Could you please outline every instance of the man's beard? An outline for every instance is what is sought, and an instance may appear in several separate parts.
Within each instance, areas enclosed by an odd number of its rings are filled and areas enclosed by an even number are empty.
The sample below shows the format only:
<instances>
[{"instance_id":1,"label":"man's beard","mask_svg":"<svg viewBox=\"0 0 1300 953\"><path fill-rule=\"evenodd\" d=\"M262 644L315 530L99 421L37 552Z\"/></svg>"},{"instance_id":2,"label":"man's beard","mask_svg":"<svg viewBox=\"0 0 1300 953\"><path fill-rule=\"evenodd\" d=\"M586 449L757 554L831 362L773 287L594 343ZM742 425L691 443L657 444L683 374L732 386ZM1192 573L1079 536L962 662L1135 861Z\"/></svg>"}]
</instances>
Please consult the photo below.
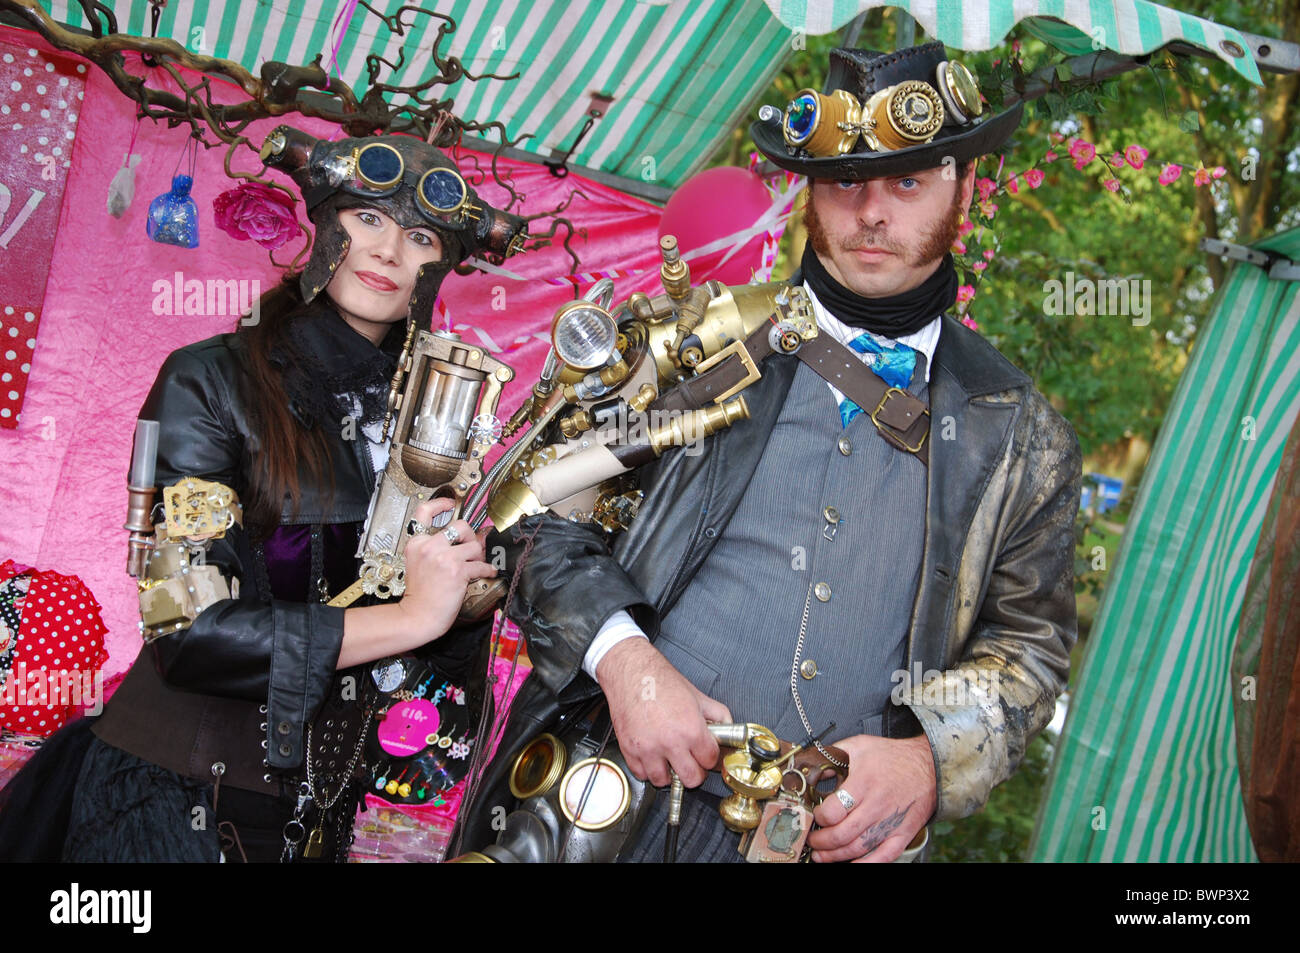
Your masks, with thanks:
<instances>
[{"instance_id":1,"label":"man's beard","mask_svg":"<svg viewBox=\"0 0 1300 953\"><path fill-rule=\"evenodd\" d=\"M957 216L961 212L960 203L961 192L958 188L948 213L932 224L922 235L921 243L913 254L889 240L885 232L864 228L840 243L840 250L849 251L864 247L877 247L901 256L908 267L919 267L937 261L950 251L960 234ZM830 240L818 215L810 182L804 222L808 233L808 241L824 263L830 260Z\"/></svg>"}]
</instances>

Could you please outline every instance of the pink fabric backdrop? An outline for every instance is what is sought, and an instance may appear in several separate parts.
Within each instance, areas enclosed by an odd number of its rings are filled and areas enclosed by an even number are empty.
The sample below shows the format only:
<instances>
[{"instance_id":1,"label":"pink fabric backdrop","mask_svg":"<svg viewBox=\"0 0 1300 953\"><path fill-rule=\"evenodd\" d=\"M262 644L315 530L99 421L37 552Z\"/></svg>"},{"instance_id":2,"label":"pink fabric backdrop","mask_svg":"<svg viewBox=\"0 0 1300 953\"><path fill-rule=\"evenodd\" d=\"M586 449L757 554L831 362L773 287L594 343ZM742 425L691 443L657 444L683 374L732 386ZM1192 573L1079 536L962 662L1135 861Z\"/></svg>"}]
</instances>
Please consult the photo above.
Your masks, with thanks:
<instances>
[{"instance_id":1,"label":"pink fabric backdrop","mask_svg":"<svg viewBox=\"0 0 1300 953\"><path fill-rule=\"evenodd\" d=\"M139 650L134 582L125 572L125 481L136 414L162 360L172 349L233 329L236 318L153 314L154 283L182 271L185 279L260 280L263 292L279 277L263 249L251 242L238 242L214 227L211 200L234 184L222 171L223 148L200 153L193 191L199 210L201 245L192 251L149 241L144 226L149 200L168 189L186 131L141 123L134 151L140 154L134 202L120 221L106 213L105 197L133 134L134 106L96 69L90 67L65 196L21 426L0 433L4 469L0 484L0 556L82 578L103 606L110 654L106 676L126 670ZM506 415L517 406L545 358L545 332L556 307L574 296L570 259L554 247L509 259L507 272L450 277L443 288L450 321L469 341L487 346L518 372L501 405ZM592 273L616 273L616 299L656 286L658 208L574 175L557 180L543 166L506 162L518 189L526 195L525 213L548 210L579 189L566 215L588 233L574 245L582 259L580 286L585 291ZM289 117L302 130L338 139L338 129L304 117ZM0 27L0 36L44 50L43 40L25 31ZM256 155L243 149L234 165L241 170L256 169ZM236 88L213 81L218 101L236 99ZM257 143L275 123L257 122L246 134ZM288 262L300 245L296 242L278 251L277 258ZM484 198L500 203L503 193L484 185ZM472 183L475 161L471 155L461 166Z\"/></svg>"}]
</instances>

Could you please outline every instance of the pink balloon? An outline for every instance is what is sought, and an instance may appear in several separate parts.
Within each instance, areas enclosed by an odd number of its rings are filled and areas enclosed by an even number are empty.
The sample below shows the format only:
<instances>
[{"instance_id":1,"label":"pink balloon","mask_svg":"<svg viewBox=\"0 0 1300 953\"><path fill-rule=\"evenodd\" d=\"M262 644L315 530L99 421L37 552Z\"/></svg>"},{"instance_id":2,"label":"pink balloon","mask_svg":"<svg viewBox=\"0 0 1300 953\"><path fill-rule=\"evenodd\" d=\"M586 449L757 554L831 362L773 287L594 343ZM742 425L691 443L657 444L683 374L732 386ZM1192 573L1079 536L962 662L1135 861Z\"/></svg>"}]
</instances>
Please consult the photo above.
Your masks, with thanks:
<instances>
[{"instance_id":1,"label":"pink balloon","mask_svg":"<svg viewBox=\"0 0 1300 953\"><path fill-rule=\"evenodd\" d=\"M676 190L665 207L659 223L659 237L669 234L676 236L680 250L685 252L704 247L722 238L750 229L770 207L772 199L758 175L746 169L722 166L706 170L691 177ZM726 284L745 284L760 264L764 236L760 234L751 239L722 265L718 264L730 248L690 260L693 284L714 278Z\"/></svg>"}]
</instances>

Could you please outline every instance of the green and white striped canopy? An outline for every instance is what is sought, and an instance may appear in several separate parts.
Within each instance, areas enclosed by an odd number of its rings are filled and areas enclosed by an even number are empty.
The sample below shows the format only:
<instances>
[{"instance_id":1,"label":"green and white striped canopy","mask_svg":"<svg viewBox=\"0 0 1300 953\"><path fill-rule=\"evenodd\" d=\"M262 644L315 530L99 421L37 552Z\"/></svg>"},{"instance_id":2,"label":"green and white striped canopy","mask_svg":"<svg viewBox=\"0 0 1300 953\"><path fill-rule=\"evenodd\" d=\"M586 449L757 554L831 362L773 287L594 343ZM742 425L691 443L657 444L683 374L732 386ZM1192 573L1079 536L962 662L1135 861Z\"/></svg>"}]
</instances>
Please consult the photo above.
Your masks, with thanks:
<instances>
[{"instance_id":1,"label":"green and white striped canopy","mask_svg":"<svg viewBox=\"0 0 1300 953\"><path fill-rule=\"evenodd\" d=\"M671 189L708 160L728 131L756 108L756 100L804 34L832 31L877 2L778 0L429 0L419 5L452 16L459 27L441 49L460 58L470 72L520 73L518 81L459 82L450 88L460 116L474 121L502 120L511 136L534 134L521 148L545 156L567 149L579 135L593 93L612 96L612 105L579 145L571 160L576 165ZM365 54L375 53L396 64L400 47L406 62L387 82L413 85L428 75L437 20L405 14L403 20L416 25L403 36L390 33L377 18L359 6L343 31L331 36L346 0L173 0L163 10L157 33L205 54L235 60L255 75L265 60L304 64L323 52L326 64L337 41L340 76L361 96L366 88ZM1260 81L1250 53L1234 58L1224 51L1224 40L1248 49L1237 31L1138 0L900 0L930 34L956 49L983 50L998 44L1016 23L1031 17L1028 28L1070 52L1093 49L1093 42L1126 53L1148 52L1177 38L1202 46L1229 61L1247 80ZM149 0L106 0L124 33L149 35ZM75 26L87 25L76 0L41 0L55 18ZM373 0L376 9L397 11L400 0Z\"/></svg>"},{"instance_id":2,"label":"green and white striped canopy","mask_svg":"<svg viewBox=\"0 0 1300 953\"><path fill-rule=\"evenodd\" d=\"M1204 328L1163 423L1093 629L1031 849L1036 861L1246 861L1256 859L1243 807L1234 729L1233 699L1245 686L1233 683L1230 668L1249 571L1285 445L1300 408L1300 280L1273 280L1257 265L1236 262ZM1300 228L1253 246L1300 261Z\"/></svg>"},{"instance_id":3,"label":"green and white striped canopy","mask_svg":"<svg viewBox=\"0 0 1300 953\"><path fill-rule=\"evenodd\" d=\"M894 6L908 11L927 32L951 48L970 51L988 50L1001 43L1016 23L1027 20L1026 29L1066 53L1075 55L1106 49L1130 55L1146 54L1178 39L1214 53L1252 83L1260 84L1259 72L1246 41L1237 30L1144 0L917 0L895 0L889 3L867 0L763 0L775 16L792 29L820 35L840 27L861 12L878 6Z\"/></svg>"}]
</instances>

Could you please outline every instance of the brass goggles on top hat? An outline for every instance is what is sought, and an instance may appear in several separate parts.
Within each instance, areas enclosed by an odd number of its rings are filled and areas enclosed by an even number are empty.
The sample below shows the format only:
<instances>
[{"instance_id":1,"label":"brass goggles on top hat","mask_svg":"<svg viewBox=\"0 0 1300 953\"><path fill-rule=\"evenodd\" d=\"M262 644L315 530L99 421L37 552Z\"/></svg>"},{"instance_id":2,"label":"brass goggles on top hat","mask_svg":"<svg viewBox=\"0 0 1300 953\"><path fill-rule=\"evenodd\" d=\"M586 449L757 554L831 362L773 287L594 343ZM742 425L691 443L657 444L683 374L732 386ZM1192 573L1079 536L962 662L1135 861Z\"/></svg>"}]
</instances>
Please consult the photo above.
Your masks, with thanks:
<instances>
[{"instance_id":1,"label":"brass goggles on top hat","mask_svg":"<svg viewBox=\"0 0 1300 953\"><path fill-rule=\"evenodd\" d=\"M782 133L787 143L817 157L836 156L854 151L860 136L871 152L888 152L930 142L947 120L957 125L968 125L984 112L977 85L967 69L957 62L943 62L936 71L937 86L918 80L907 80L874 93L864 105L850 92L840 89L827 96L813 89L802 89L786 109L782 123Z\"/></svg>"}]
</instances>

